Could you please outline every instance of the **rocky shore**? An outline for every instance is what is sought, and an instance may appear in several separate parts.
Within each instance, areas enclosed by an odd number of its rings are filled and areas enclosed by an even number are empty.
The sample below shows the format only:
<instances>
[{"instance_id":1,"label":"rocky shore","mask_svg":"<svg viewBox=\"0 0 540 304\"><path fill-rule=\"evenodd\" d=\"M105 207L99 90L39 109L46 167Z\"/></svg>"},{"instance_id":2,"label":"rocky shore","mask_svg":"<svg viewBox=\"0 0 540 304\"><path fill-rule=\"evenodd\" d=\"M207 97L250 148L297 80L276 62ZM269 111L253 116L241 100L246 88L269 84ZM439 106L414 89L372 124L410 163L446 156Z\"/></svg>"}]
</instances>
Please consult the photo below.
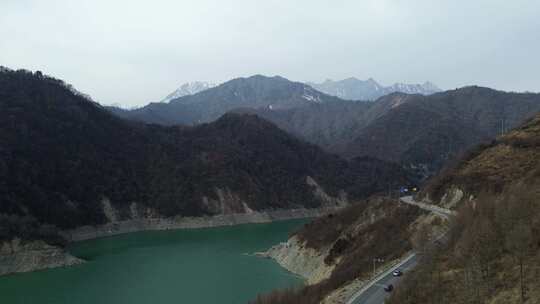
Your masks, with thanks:
<instances>
[{"instance_id":1,"label":"rocky shore","mask_svg":"<svg viewBox=\"0 0 540 304\"><path fill-rule=\"evenodd\" d=\"M272 247L265 252L256 253L257 256L266 258L270 258L274 260L287 270L300 276L306 279L307 284L315 284L329 277L333 270L335 265L329 265L325 264L324 260L328 253L328 250L320 251L306 247L296 236L292 236L288 241L279 244Z\"/></svg>"},{"instance_id":2,"label":"rocky shore","mask_svg":"<svg viewBox=\"0 0 540 304\"><path fill-rule=\"evenodd\" d=\"M79 264L85 262L73 256L68 253L62 248L50 245L42 241L22 241L19 239L14 239L10 241L5 241L0 243L0 275L5 275L14 273L35 271L50 268L68 266Z\"/></svg>"}]
</instances>

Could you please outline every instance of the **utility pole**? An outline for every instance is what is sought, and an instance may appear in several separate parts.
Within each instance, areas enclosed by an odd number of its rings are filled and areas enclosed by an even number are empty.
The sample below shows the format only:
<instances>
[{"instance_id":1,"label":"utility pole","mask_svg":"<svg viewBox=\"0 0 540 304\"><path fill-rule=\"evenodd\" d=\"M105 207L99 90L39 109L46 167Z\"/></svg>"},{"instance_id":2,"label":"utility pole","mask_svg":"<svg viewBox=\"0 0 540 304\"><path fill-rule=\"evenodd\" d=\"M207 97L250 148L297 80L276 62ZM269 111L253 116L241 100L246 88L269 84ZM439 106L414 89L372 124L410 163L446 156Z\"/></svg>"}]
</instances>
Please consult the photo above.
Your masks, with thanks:
<instances>
[{"instance_id":1,"label":"utility pole","mask_svg":"<svg viewBox=\"0 0 540 304\"><path fill-rule=\"evenodd\" d=\"M503 118L501 119L500 128L500 134L501 136L505 134L506 132L506 127L507 129L505 118Z\"/></svg>"},{"instance_id":2,"label":"utility pole","mask_svg":"<svg viewBox=\"0 0 540 304\"><path fill-rule=\"evenodd\" d=\"M374 258L373 261L373 279L376 275L376 264L377 262L381 263L384 262L384 259L378 258Z\"/></svg>"},{"instance_id":3,"label":"utility pole","mask_svg":"<svg viewBox=\"0 0 540 304\"><path fill-rule=\"evenodd\" d=\"M452 142L450 136L446 137L448 138L448 150L447 159L450 159L450 157L452 153Z\"/></svg>"}]
</instances>

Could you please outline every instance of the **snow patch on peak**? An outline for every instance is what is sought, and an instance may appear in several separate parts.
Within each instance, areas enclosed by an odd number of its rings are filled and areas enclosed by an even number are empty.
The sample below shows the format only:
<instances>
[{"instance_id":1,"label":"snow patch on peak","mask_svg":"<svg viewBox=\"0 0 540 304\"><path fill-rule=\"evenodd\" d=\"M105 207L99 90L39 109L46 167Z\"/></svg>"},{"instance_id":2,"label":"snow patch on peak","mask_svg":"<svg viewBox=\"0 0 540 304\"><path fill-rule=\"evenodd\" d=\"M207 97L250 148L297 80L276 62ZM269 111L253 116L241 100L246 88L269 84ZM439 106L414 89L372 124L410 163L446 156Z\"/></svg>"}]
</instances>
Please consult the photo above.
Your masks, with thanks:
<instances>
[{"instance_id":1,"label":"snow patch on peak","mask_svg":"<svg viewBox=\"0 0 540 304\"><path fill-rule=\"evenodd\" d=\"M159 102L167 103L174 99L189 95L193 95L217 86L217 84L208 82L200 81L193 81L195 82L190 82L182 84L179 88L170 94Z\"/></svg>"},{"instance_id":2,"label":"snow patch on peak","mask_svg":"<svg viewBox=\"0 0 540 304\"><path fill-rule=\"evenodd\" d=\"M302 98L315 103L320 103L322 102L319 95L317 94L315 90L308 86L304 86L304 92L302 96Z\"/></svg>"},{"instance_id":3,"label":"snow patch on peak","mask_svg":"<svg viewBox=\"0 0 540 304\"><path fill-rule=\"evenodd\" d=\"M414 84L396 83L388 88L390 91L406 93L411 94L418 94L427 95L441 91L440 90L440 89L432 83L428 82L423 83L425 84Z\"/></svg>"}]
</instances>

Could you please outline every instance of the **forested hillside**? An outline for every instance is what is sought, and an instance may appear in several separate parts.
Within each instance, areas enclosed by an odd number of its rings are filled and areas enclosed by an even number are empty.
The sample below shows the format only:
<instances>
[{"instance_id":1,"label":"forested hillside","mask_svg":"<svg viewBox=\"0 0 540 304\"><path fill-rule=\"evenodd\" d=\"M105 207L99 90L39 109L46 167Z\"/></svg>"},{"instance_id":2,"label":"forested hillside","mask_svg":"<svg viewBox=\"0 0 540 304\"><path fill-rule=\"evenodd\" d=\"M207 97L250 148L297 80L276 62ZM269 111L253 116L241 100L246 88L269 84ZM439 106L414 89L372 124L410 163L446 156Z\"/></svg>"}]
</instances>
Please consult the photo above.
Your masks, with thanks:
<instances>
[{"instance_id":1,"label":"forested hillside","mask_svg":"<svg viewBox=\"0 0 540 304\"><path fill-rule=\"evenodd\" d=\"M398 161L408 166L425 168L427 172L433 173L444 166L445 162L452 159L478 144L493 139L498 135L520 125L525 120L540 111L540 94L530 94L508 93L480 87L466 87L461 89L439 93L428 96L395 94L384 97L377 102L391 105L390 109L359 132L355 139L347 145L339 149L343 155L351 157L362 155L378 155L385 160Z\"/></svg>"},{"instance_id":2,"label":"forested hillside","mask_svg":"<svg viewBox=\"0 0 540 304\"><path fill-rule=\"evenodd\" d=\"M349 162L324 152L319 148L296 139L268 122L253 115L228 114L213 123L192 127L165 127L122 120L80 94L62 81L36 73L3 69L0 73L0 238L18 236L33 238L54 234L55 228L70 228L82 225L104 223L106 219L103 201L110 201L112 207L118 210L120 219L129 217L134 202L144 215L164 217L176 215L195 216L282 208L317 207L330 202L316 191L318 186L329 195L353 200L406 182L408 177L399 166L368 158L359 158Z\"/></svg>"},{"instance_id":3,"label":"forested hillside","mask_svg":"<svg viewBox=\"0 0 540 304\"><path fill-rule=\"evenodd\" d=\"M466 151L478 144L490 141L500 134L513 128L540 111L540 94L518 93L508 93L480 87L466 87L460 89L438 93L427 96L396 93L388 95L370 103L343 101L307 106L302 108L273 111L266 109L258 109L256 113L274 122L282 128L324 148L328 151L350 158L361 156L371 156L398 163L425 176L437 173L447 162L456 160Z\"/></svg>"}]
</instances>

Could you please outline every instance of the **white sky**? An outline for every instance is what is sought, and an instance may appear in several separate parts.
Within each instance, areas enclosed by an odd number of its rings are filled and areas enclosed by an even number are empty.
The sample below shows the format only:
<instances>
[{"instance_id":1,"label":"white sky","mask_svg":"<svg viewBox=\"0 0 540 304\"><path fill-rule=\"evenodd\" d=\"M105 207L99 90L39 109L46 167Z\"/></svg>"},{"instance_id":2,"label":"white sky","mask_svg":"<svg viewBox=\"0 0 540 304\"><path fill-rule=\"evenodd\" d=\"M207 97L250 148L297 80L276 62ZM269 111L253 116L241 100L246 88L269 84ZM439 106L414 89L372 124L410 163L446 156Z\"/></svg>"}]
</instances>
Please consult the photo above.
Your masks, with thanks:
<instances>
[{"instance_id":1,"label":"white sky","mask_svg":"<svg viewBox=\"0 0 540 304\"><path fill-rule=\"evenodd\" d=\"M15 69L39 70L64 80L101 103L119 103L127 106L140 105L161 99L184 82L198 80L217 82L255 74L280 75L293 80L318 82L327 78L340 79L354 76L361 79L372 77L386 85L396 82L422 82L429 80L446 89L475 84L506 90L525 91L540 91L540 1L534 0L327 0L281 0L176 0L126 1L112 0L0 0L0 64Z\"/></svg>"}]
</instances>

